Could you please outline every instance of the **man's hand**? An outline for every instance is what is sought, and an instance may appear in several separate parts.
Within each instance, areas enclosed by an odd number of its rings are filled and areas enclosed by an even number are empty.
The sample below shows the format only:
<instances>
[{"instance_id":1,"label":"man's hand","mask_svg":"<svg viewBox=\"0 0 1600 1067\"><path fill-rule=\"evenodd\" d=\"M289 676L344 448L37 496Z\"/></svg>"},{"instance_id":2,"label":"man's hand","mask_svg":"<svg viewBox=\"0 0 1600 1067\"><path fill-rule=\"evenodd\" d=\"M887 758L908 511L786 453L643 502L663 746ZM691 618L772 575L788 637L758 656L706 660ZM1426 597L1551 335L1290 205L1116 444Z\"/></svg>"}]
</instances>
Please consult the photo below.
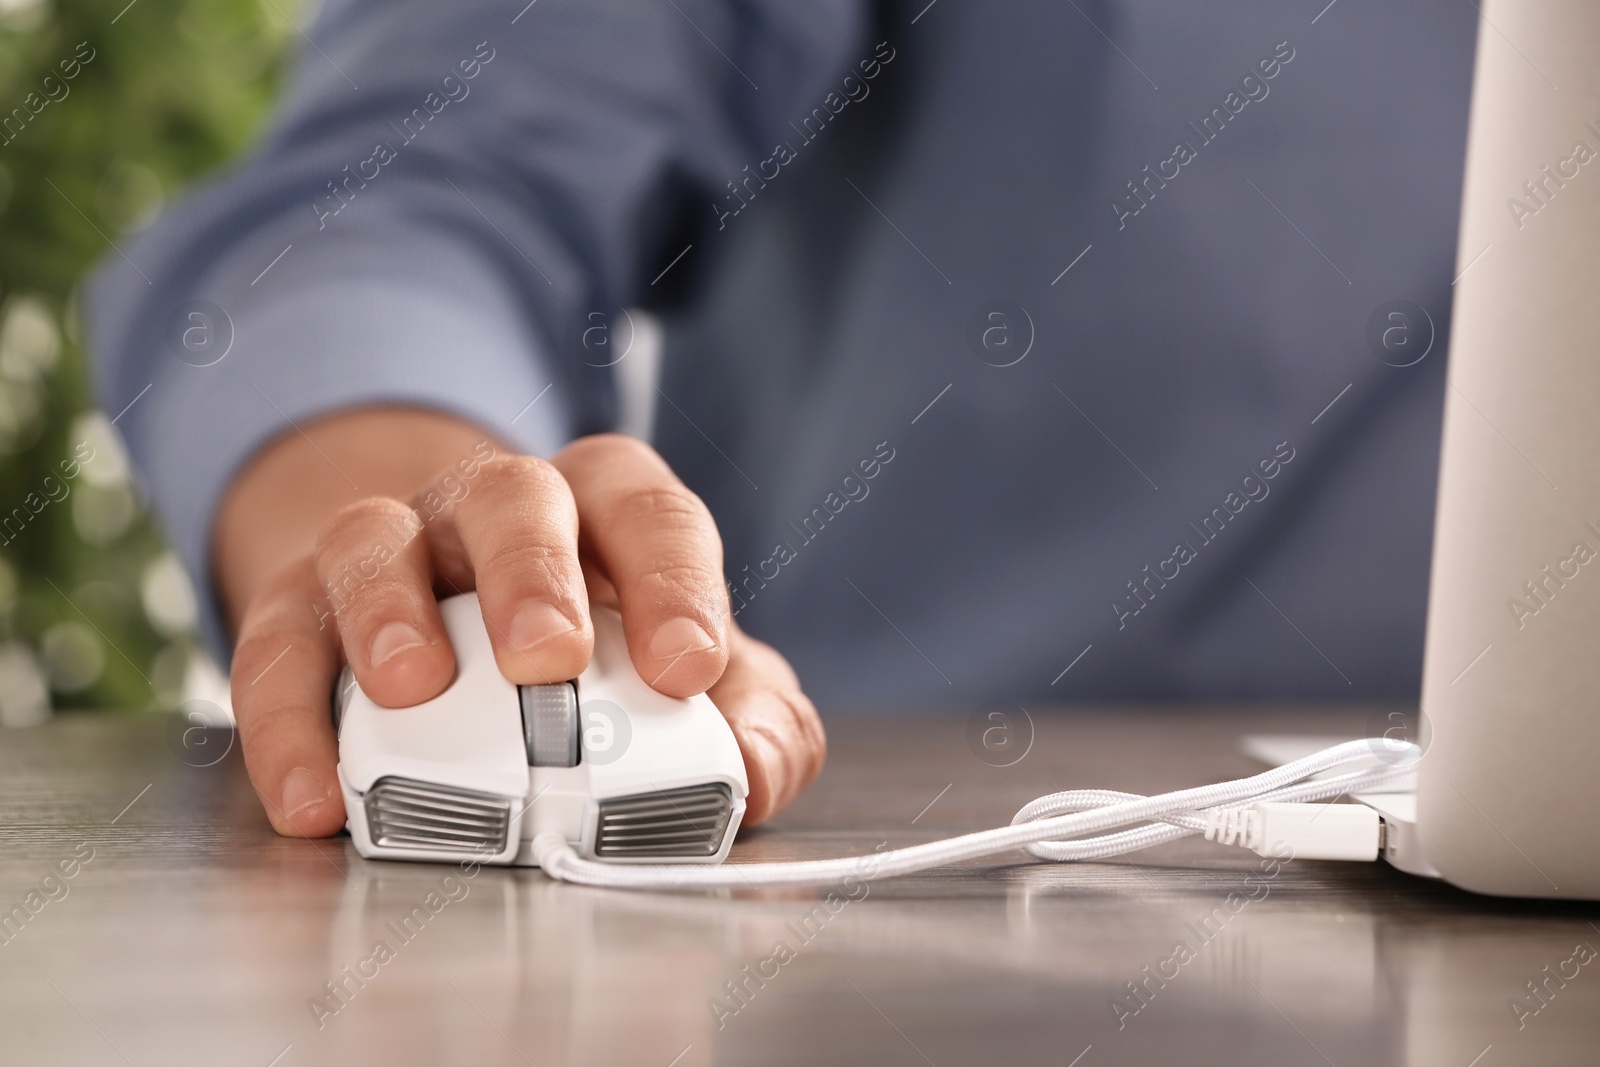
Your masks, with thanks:
<instances>
[{"instance_id":1,"label":"man's hand","mask_svg":"<svg viewBox=\"0 0 1600 1067\"><path fill-rule=\"evenodd\" d=\"M816 776L826 753L821 723L784 658L740 631L731 617L723 579L721 542L709 512L649 447L631 438L604 434L575 441L549 462L511 454L470 425L445 415L405 409L373 409L334 416L269 444L235 481L219 514L212 551L219 589L238 636L232 673L232 697L250 778L277 832L296 837L337 833L345 821L328 700L342 663L348 661L364 691L380 704L400 708L437 696L454 678L454 657L439 614L437 598L477 589L500 670L518 685L573 679L584 669L593 649L590 602L619 606L632 661L642 677L663 694L680 697L707 692L730 722L744 757L750 786L745 824L757 825L785 805Z\"/></svg>"}]
</instances>

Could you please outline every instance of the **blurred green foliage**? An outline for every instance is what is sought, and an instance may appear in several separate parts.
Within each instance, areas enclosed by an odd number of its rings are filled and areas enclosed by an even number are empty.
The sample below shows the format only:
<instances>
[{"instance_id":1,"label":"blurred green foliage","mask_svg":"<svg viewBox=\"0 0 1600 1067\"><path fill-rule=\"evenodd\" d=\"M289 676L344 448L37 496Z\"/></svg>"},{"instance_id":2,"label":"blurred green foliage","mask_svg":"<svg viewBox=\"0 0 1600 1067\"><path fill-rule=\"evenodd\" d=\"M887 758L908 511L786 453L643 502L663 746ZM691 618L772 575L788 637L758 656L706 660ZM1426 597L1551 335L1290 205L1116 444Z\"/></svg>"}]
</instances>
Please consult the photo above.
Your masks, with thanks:
<instances>
[{"instance_id":1,"label":"blurred green foliage","mask_svg":"<svg viewBox=\"0 0 1600 1067\"><path fill-rule=\"evenodd\" d=\"M0 724L20 725L40 717L46 686L54 707L156 708L177 703L192 649L190 595L132 483L105 414L97 417L75 315L76 289L86 272L126 236L146 226L183 184L237 155L259 132L298 33L288 19L302 17L296 0L151 0L53 3L49 0L0 0L0 521L14 519L0 534ZM64 477L63 463L83 441L96 451L75 477Z\"/></svg>"}]
</instances>

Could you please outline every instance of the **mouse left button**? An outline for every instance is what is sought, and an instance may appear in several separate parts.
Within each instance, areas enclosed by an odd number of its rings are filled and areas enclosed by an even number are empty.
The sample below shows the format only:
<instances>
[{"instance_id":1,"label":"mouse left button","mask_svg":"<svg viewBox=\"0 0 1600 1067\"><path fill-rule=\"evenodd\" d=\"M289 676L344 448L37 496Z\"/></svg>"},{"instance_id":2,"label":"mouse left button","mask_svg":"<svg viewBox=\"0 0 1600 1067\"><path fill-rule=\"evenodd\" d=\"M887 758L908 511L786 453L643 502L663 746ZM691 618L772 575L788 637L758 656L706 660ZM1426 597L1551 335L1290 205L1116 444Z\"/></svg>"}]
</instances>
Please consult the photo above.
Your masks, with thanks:
<instances>
[{"instance_id":1,"label":"mouse left button","mask_svg":"<svg viewBox=\"0 0 1600 1067\"><path fill-rule=\"evenodd\" d=\"M531 766L556 767L574 767L579 763L579 721L576 689L570 681L555 684L518 686L528 761Z\"/></svg>"}]
</instances>

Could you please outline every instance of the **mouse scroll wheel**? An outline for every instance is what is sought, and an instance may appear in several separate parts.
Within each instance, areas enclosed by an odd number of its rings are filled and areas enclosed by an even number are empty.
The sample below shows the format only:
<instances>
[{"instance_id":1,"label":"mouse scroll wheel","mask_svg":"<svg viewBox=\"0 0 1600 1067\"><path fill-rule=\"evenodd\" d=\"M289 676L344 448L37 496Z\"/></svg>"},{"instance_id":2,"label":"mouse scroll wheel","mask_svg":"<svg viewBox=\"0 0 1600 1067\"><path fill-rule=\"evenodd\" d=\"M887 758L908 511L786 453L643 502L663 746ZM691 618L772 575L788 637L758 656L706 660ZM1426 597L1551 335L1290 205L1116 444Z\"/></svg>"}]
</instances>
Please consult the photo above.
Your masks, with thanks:
<instances>
[{"instance_id":1,"label":"mouse scroll wheel","mask_svg":"<svg viewBox=\"0 0 1600 1067\"><path fill-rule=\"evenodd\" d=\"M570 681L555 684L519 686L519 691L528 761L531 766L571 767L579 764L579 720L576 688Z\"/></svg>"}]
</instances>

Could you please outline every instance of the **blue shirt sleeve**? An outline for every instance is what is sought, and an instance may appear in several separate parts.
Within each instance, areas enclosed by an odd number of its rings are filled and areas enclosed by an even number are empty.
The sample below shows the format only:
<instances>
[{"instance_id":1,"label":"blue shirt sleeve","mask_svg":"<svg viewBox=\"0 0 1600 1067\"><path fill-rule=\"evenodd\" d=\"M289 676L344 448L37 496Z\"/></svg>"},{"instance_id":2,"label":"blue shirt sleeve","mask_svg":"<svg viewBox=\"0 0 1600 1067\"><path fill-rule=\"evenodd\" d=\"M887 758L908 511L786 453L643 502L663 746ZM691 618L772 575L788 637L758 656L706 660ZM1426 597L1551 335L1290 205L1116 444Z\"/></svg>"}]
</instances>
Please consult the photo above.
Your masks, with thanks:
<instances>
[{"instance_id":1,"label":"blue shirt sleeve","mask_svg":"<svg viewBox=\"0 0 1600 1067\"><path fill-rule=\"evenodd\" d=\"M378 402L424 405L462 415L531 454L549 454L574 435L607 428L615 408L608 370L585 363L580 339L592 316L641 302L683 235L712 224L720 196L831 83L863 38L866 19L860 0L672 0L539 0L529 5L481 0L330 0L309 36L281 114L260 147L242 164L173 206L151 229L107 258L91 285L87 305L102 406L116 418L153 505L200 590L206 636L226 654L209 573L209 535L218 501L236 472L262 444L325 412Z\"/></svg>"}]
</instances>

